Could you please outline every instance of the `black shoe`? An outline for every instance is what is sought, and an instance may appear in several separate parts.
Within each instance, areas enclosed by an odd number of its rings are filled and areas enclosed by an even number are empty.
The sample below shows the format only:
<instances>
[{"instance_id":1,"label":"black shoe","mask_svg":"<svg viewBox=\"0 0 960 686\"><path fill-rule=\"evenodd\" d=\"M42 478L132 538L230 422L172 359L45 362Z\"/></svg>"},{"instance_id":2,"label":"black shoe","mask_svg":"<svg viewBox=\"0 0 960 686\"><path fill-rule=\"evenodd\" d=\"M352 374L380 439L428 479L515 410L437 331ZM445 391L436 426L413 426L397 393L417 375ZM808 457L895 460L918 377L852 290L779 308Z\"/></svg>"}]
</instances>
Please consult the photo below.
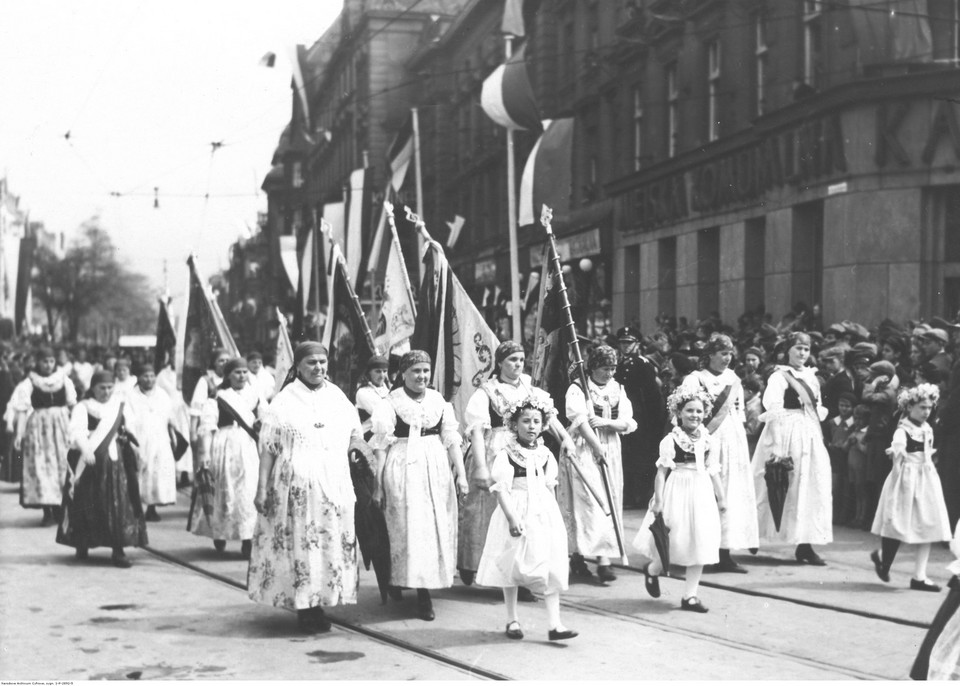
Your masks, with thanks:
<instances>
[{"instance_id":1,"label":"black shoe","mask_svg":"<svg viewBox=\"0 0 960 686\"><path fill-rule=\"evenodd\" d=\"M537 598L529 588L524 587L520 586L518 589L518 601L523 602L537 602Z\"/></svg>"},{"instance_id":2,"label":"black shoe","mask_svg":"<svg viewBox=\"0 0 960 686\"><path fill-rule=\"evenodd\" d=\"M147 510L145 517L145 521L150 522L158 522L162 520L159 514L153 506L149 506Z\"/></svg>"},{"instance_id":3,"label":"black shoe","mask_svg":"<svg viewBox=\"0 0 960 686\"><path fill-rule=\"evenodd\" d=\"M417 616L424 621L432 621L435 619L435 615L432 604L432 600L427 590L423 589L418 589L418 607Z\"/></svg>"},{"instance_id":4,"label":"black shoe","mask_svg":"<svg viewBox=\"0 0 960 686\"><path fill-rule=\"evenodd\" d=\"M910 589L914 590L932 592L938 592L942 589L940 586L933 583L928 580L919 580L911 578L910 583Z\"/></svg>"},{"instance_id":5,"label":"black shoe","mask_svg":"<svg viewBox=\"0 0 960 686\"><path fill-rule=\"evenodd\" d=\"M567 640L578 636L578 632L568 629L559 630L555 629L550 629L548 633L548 639L551 641Z\"/></svg>"},{"instance_id":6,"label":"black shoe","mask_svg":"<svg viewBox=\"0 0 960 686\"><path fill-rule=\"evenodd\" d=\"M88 560L88 549L84 547L77 547L75 553L75 558L78 560Z\"/></svg>"},{"instance_id":7,"label":"black shoe","mask_svg":"<svg viewBox=\"0 0 960 686\"><path fill-rule=\"evenodd\" d=\"M871 553L870 558L874 565L875 571L877 575L882 581L886 582L890 581L889 571L885 569L880 556L879 550L875 550Z\"/></svg>"},{"instance_id":8,"label":"black shoe","mask_svg":"<svg viewBox=\"0 0 960 686\"><path fill-rule=\"evenodd\" d=\"M252 549L252 541L249 539L244 539L241 543L241 557L246 560L250 560Z\"/></svg>"},{"instance_id":9,"label":"black shoe","mask_svg":"<svg viewBox=\"0 0 960 686\"><path fill-rule=\"evenodd\" d=\"M111 559L113 566L124 569L129 568L133 566L132 562L121 552L118 553L114 552Z\"/></svg>"},{"instance_id":10,"label":"black shoe","mask_svg":"<svg viewBox=\"0 0 960 686\"><path fill-rule=\"evenodd\" d=\"M56 524L56 520L51 509L47 507L43 507L43 513L42 520L40 525L43 527L51 526Z\"/></svg>"},{"instance_id":11,"label":"black shoe","mask_svg":"<svg viewBox=\"0 0 960 686\"><path fill-rule=\"evenodd\" d=\"M751 555L757 555L759 551L759 549L757 548L750 548L748 549Z\"/></svg>"},{"instance_id":12,"label":"black shoe","mask_svg":"<svg viewBox=\"0 0 960 686\"><path fill-rule=\"evenodd\" d=\"M524 635L520 627L520 623L516 621L512 621L506 625L505 634L507 638L512 639L522 639Z\"/></svg>"},{"instance_id":13,"label":"black shoe","mask_svg":"<svg viewBox=\"0 0 960 686\"><path fill-rule=\"evenodd\" d=\"M332 625L330 619L325 614L324 610L319 605L310 609L313 621L314 621L320 632L326 632L330 631Z\"/></svg>"},{"instance_id":14,"label":"black shoe","mask_svg":"<svg viewBox=\"0 0 960 686\"><path fill-rule=\"evenodd\" d=\"M178 488L188 488L191 484L190 478L187 472L182 472L180 476L178 484Z\"/></svg>"},{"instance_id":15,"label":"black shoe","mask_svg":"<svg viewBox=\"0 0 960 686\"><path fill-rule=\"evenodd\" d=\"M808 545L801 545L796 548L795 556L797 561L803 563L809 564L813 566L825 566L826 564L824 560Z\"/></svg>"},{"instance_id":16,"label":"black shoe","mask_svg":"<svg viewBox=\"0 0 960 686\"><path fill-rule=\"evenodd\" d=\"M217 552L224 552L226 547L226 541L224 540L215 539L213 542L214 547Z\"/></svg>"},{"instance_id":17,"label":"black shoe","mask_svg":"<svg viewBox=\"0 0 960 686\"><path fill-rule=\"evenodd\" d=\"M649 568L650 564L648 563L643 569L645 580L645 588L649 595L654 598L660 598L661 593L658 576L652 575L649 572Z\"/></svg>"},{"instance_id":18,"label":"black shoe","mask_svg":"<svg viewBox=\"0 0 960 686\"><path fill-rule=\"evenodd\" d=\"M397 586L388 586L388 596L396 602L402 602L402 591L401 587Z\"/></svg>"},{"instance_id":19,"label":"black shoe","mask_svg":"<svg viewBox=\"0 0 960 686\"><path fill-rule=\"evenodd\" d=\"M612 570L612 567L609 565L598 565L597 570L597 575L599 579L604 582L610 582L616 580L616 576Z\"/></svg>"},{"instance_id":20,"label":"black shoe","mask_svg":"<svg viewBox=\"0 0 960 686\"><path fill-rule=\"evenodd\" d=\"M580 555L575 553L570 558L570 573L574 576L585 578L592 578L592 573L587 566L584 558Z\"/></svg>"},{"instance_id":21,"label":"black shoe","mask_svg":"<svg viewBox=\"0 0 960 686\"><path fill-rule=\"evenodd\" d=\"M681 598L681 609L687 611L699 613L706 613L709 611L696 596L689 598Z\"/></svg>"},{"instance_id":22,"label":"black shoe","mask_svg":"<svg viewBox=\"0 0 960 686\"><path fill-rule=\"evenodd\" d=\"M722 573L732 573L745 574L749 571L731 558L728 558L715 565L715 571Z\"/></svg>"},{"instance_id":23,"label":"black shoe","mask_svg":"<svg viewBox=\"0 0 960 686\"><path fill-rule=\"evenodd\" d=\"M459 569L459 574L462 582L467 586L471 586L473 583L475 578L476 572L475 570L471 570Z\"/></svg>"}]
</instances>

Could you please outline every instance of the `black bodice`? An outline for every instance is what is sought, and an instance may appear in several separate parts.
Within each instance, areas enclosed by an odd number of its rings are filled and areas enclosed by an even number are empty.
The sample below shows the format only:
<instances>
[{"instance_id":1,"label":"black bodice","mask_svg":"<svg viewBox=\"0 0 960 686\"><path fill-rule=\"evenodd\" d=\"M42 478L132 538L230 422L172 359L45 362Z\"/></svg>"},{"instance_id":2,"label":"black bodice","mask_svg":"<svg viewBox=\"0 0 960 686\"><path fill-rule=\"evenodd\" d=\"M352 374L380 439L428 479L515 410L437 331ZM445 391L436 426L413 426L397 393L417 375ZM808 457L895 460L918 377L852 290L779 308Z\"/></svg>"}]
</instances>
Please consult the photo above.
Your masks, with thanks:
<instances>
[{"instance_id":1,"label":"black bodice","mask_svg":"<svg viewBox=\"0 0 960 686\"><path fill-rule=\"evenodd\" d=\"M34 410L45 409L53 407L62 407L67 405L65 385L60 387L62 388L52 392L46 392L34 386L31 396L31 404Z\"/></svg>"},{"instance_id":2,"label":"black bodice","mask_svg":"<svg viewBox=\"0 0 960 686\"><path fill-rule=\"evenodd\" d=\"M504 427L504 419L496 409L492 400L489 401L489 411L491 428L494 429Z\"/></svg>"},{"instance_id":3,"label":"black bodice","mask_svg":"<svg viewBox=\"0 0 960 686\"><path fill-rule=\"evenodd\" d=\"M802 409L802 403L798 394L792 387L788 386L784 393L784 403L783 405L784 409Z\"/></svg>"},{"instance_id":4,"label":"black bodice","mask_svg":"<svg viewBox=\"0 0 960 686\"><path fill-rule=\"evenodd\" d=\"M394 436L398 438L409 438L410 432L410 426L398 416L397 416ZM421 429L420 436L439 435L443 419L442 414L440 420L432 427Z\"/></svg>"},{"instance_id":5,"label":"black bodice","mask_svg":"<svg viewBox=\"0 0 960 686\"><path fill-rule=\"evenodd\" d=\"M218 428L222 428L237 424L237 423L232 414L219 405L218 409L219 415L217 424Z\"/></svg>"},{"instance_id":6,"label":"black bodice","mask_svg":"<svg viewBox=\"0 0 960 686\"><path fill-rule=\"evenodd\" d=\"M527 471L526 467L519 464L510 456L508 451L508 459L513 470L514 478L525 478L527 475Z\"/></svg>"},{"instance_id":7,"label":"black bodice","mask_svg":"<svg viewBox=\"0 0 960 686\"><path fill-rule=\"evenodd\" d=\"M695 453L686 451L678 444L675 441L675 455L674 460L675 464L696 463L696 458Z\"/></svg>"},{"instance_id":8,"label":"black bodice","mask_svg":"<svg viewBox=\"0 0 960 686\"><path fill-rule=\"evenodd\" d=\"M915 440L907 433L906 452L911 453L924 451L924 442Z\"/></svg>"}]
</instances>

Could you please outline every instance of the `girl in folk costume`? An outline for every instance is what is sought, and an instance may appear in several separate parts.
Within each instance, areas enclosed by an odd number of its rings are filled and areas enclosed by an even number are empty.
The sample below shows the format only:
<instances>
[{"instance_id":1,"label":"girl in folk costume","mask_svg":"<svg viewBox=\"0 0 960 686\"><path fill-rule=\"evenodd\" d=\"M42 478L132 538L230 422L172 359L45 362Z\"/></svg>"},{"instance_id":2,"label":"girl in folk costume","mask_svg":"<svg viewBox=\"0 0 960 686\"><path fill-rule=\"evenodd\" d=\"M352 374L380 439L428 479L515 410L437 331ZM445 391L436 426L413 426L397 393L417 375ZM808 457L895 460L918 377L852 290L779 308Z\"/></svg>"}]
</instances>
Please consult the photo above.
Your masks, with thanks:
<instances>
[{"instance_id":1,"label":"girl in folk costume","mask_svg":"<svg viewBox=\"0 0 960 686\"><path fill-rule=\"evenodd\" d=\"M356 408L362 424L363 437L367 441L372 435L372 417L375 407L386 398L390 391L388 383L388 359L383 356L376 355L369 358L364 376L356 393Z\"/></svg>"},{"instance_id":2,"label":"girl in folk costume","mask_svg":"<svg viewBox=\"0 0 960 686\"><path fill-rule=\"evenodd\" d=\"M174 454L175 438L174 429L173 404L165 391L157 387L157 376L152 363L146 363L139 369L137 385L125 395L126 402L133 415L134 422L131 428L139 443L139 483L141 499L146 508L146 521L151 522L161 521L155 507L176 504L176 472Z\"/></svg>"},{"instance_id":3,"label":"girl in folk costume","mask_svg":"<svg viewBox=\"0 0 960 686\"><path fill-rule=\"evenodd\" d=\"M214 547L221 552L225 550L227 540L241 540L241 553L244 558L249 558L257 514L254 504L256 495L259 460L257 445L258 437L256 427L261 398L259 390L248 384L248 368L244 358L234 358L224 365L224 378L215 397L204 404L199 430L201 445L201 465L210 471L213 490L213 513L209 516L196 516L191 533L214 539Z\"/></svg>"},{"instance_id":4,"label":"girl in folk costume","mask_svg":"<svg viewBox=\"0 0 960 686\"><path fill-rule=\"evenodd\" d=\"M360 439L360 424L357 412L340 389L326 379L328 357L326 349L317 342L303 342L294 350L294 364L284 385L264 413L260 436L260 462L255 504L259 514L248 573L248 594L253 601L297 610L300 629L307 633L325 632L331 627L322 607L356 603L358 587L358 567L354 515L355 496L348 463L348 451L352 446L372 456L372 452Z\"/></svg>"},{"instance_id":5,"label":"girl in folk costume","mask_svg":"<svg viewBox=\"0 0 960 686\"><path fill-rule=\"evenodd\" d=\"M68 428L70 409L77 403L76 390L63 371L56 368L56 359L52 349L42 347L36 355L37 365L14 389L9 405L14 418L13 449L21 451L23 467L20 494L20 505L26 508L43 508L42 526L55 525L59 513L63 486L67 471L67 454L69 447Z\"/></svg>"},{"instance_id":6,"label":"girl in folk costume","mask_svg":"<svg viewBox=\"0 0 960 686\"><path fill-rule=\"evenodd\" d=\"M827 416L827 409L822 405L816 369L806 366L810 353L810 337L805 333L795 332L786 339L788 365L778 365L769 378L763 397L764 412L759 419L765 423L753 460L755 486L761 540L769 543L796 544L795 558L800 562L820 566L826 564L813 549L812 545L832 542L832 478L829 457L823 438L820 422ZM765 473L768 466L778 462L788 465L787 458L792 461L779 531L777 531L771 511Z\"/></svg>"},{"instance_id":7,"label":"girl in folk costume","mask_svg":"<svg viewBox=\"0 0 960 686\"><path fill-rule=\"evenodd\" d=\"M717 563L721 535L721 517L726 507L723 483L720 477L719 449L715 439L703 424L703 419L712 411L712 399L703 389L689 390L681 387L675 390L668 399L668 409L676 426L661 442L654 497L633 544L649 562L644 568L646 591L655 598L660 596L658 575L665 571L650 527L658 513L662 513L663 521L669 529L669 559L671 564L685 565L685 585L680 609L701 613L708 612L697 596L703 565Z\"/></svg>"},{"instance_id":8,"label":"girl in folk costume","mask_svg":"<svg viewBox=\"0 0 960 686\"><path fill-rule=\"evenodd\" d=\"M566 415L570 421L569 432L575 439L578 460L584 476L597 484L603 484L598 461L605 460L610 481L611 505L620 515L617 521L622 522L623 486L620 434L633 432L637 427L630 400L619 383L613 380L617 364L617 353L611 346L600 345L591 350L586 365L589 378L586 394L579 381L572 383L566 394ZM606 514L572 466L565 460L560 472L560 492L558 497L569 537L569 546L572 552L571 572L583 576L590 576L583 557L597 557L597 577L604 582L616 579L610 565L610 557L620 557L617 535L613 527L614 518Z\"/></svg>"},{"instance_id":9,"label":"girl in folk costume","mask_svg":"<svg viewBox=\"0 0 960 686\"><path fill-rule=\"evenodd\" d=\"M138 483L138 458L134 445L137 441L125 430L131 419L122 400L112 397L114 382L112 372L98 370L91 379L91 398L85 399L75 407L70 419L70 441L72 449L68 458L70 471L63 495L63 518L57 533L56 542L76 548L77 559L86 559L90 548L111 547L113 565L122 568L133 566L122 549L126 546L144 546L148 542Z\"/></svg>"},{"instance_id":10,"label":"girl in folk costume","mask_svg":"<svg viewBox=\"0 0 960 686\"><path fill-rule=\"evenodd\" d=\"M431 358L425 351L414 350L404 354L400 362L401 386L391 391L386 400L375 407L372 424L374 434L371 443L377 455L378 486L376 496L383 503L390 543L392 596L398 600L401 586L418 590L418 617L431 622L435 616L429 590L452 586L456 567L457 495L466 495L469 491L464 470L458 424L453 408L438 392L427 387L431 371Z\"/></svg>"},{"instance_id":11,"label":"girl in folk costume","mask_svg":"<svg viewBox=\"0 0 960 686\"><path fill-rule=\"evenodd\" d=\"M128 394L136 387L138 380L136 376L131 373L131 360L125 357L118 359L114 365L114 387L113 394L119 400L125 400Z\"/></svg>"},{"instance_id":12,"label":"girl in folk costume","mask_svg":"<svg viewBox=\"0 0 960 686\"><path fill-rule=\"evenodd\" d=\"M872 528L874 534L881 536L881 549L870 554L877 574L884 582L890 582L889 571L901 542L917 544L914 576L910 582L910 589L937 592L941 588L927 579L926 570L932 543L950 540L950 526L941 483L932 459L934 433L927 421L939 398L939 388L932 384L923 384L903 391L898 396L898 404L903 416L895 430L891 445L887 451L893 464L884 484Z\"/></svg>"},{"instance_id":13,"label":"girl in folk costume","mask_svg":"<svg viewBox=\"0 0 960 686\"><path fill-rule=\"evenodd\" d=\"M710 395L713 410L704 420L704 426L714 439L718 451L714 458L718 463L727 508L721 517L721 539L717 571L743 573L747 571L730 556L730 549L756 549L759 544L755 488L745 427L746 422L744 396L741 380L729 367L734 351L732 340L727 335L714 333L702 351L701 368L686 377L681 386L688 394L701 389Z\"/></svg>"},{"instance_id":14,"label":"girl in folk costume","mask_svg":"<svg viewBox=\"0 0 960 686\"><path fill-rule=\"evenodd\" d=\"M168 361L157 373L156 386L166 393L171 400L173 417L173 425L176 432L181 436L184 443L181 447L182 455L176 462L176 470L178 483L182 485L189 483L194 469L194 461L191 447L187 438L190 434L190 417L189 408L177 386L176 374L172 361Z\"/></svg>"},{"instance_id":15,"label":"girl in folk costume","mask_svg":"<svg viewBox=\"0 0 960 686\"><path fill-rule=\"evenodd\" d=\"M478 584L502 587L507 614L506 636L511 639L524 638L517 612L518 584L545 594L549 625L548 640L563 640L575 637L578 633L564 627L560 620L560 592L568 588L567 547L565 527L554 494L558 473L557 461L539 437L547 419L554 410L552 402L538 393L505 406L510 435L494 458L491 472L493 483L490 489L499 504L491 519L477 574Z\"/></svg>"},{"instance_id":16,"label":"girl in folk costume","mask_svg":"<svg viewBox=\"0 0 960 686\"><path fill-rule=\"evenodd\" d=\"M574 454L576 447L560 423L548 393L533 386L530 376L522 373L526 356L521 345L514 341L504 341L495 352L495 372L471 397L464 411L465 434L471 439L471 449L466 459L465 469L475 487L462 501L459 515L458 566L461 578L468 585L472 582L479 564L491 518L497 507L497 495L486 490L490 483L490 472L494 460L513 435L507 424L510 411L515 408L517 402L531 396L541 399L545 409L544 429L549 430L562 444L567 454ZM534 599L528 588L521 588L521 599Z\"/></svg>"}]
</instances>

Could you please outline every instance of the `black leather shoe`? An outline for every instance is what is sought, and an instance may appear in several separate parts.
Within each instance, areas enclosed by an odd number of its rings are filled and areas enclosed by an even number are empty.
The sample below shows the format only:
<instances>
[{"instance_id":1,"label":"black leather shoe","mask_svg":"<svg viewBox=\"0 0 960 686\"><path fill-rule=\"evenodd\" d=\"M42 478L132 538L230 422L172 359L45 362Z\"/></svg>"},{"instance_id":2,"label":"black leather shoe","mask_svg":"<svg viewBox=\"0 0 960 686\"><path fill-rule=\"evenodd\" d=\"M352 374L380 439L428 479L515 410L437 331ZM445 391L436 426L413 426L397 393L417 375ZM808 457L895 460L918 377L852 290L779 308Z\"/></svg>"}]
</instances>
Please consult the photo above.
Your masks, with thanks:
<instances>
[{"instance_id":1,"label":"black leather shoe","mask_svg":"<svg viewBox=\"0 0 960 686\"><path fill-rule=\"evenodd\" d=\"M597 575L599 579L604 582L608 582L613 581L617 578L612 569L611 565L598 565L597 570Z\"/></svg>"},{"instance_id":2,"label":"black leather shoe","mask_svg":"<svg viewBox=\"0 0 960 686\"><path fill-rule=\"evenodd\" d=\"M748 570L730 558L722 561L716 565L716 571L722 573L731 573L744 574L748 573Z\"/></svg>"},{"instance_id":3,"label":"black leather shoe","mask_svg":"<svg viewBox=\"0 0 960 686\"><path fill-rule=\"evenodd\" d=\"M519 624L517 621L512 621L506 625L506 629L505 634L507 638L512 639L522 639L524 636Z\"/></svg>"},{"instance_id":4,"label":"black leather shoe","mask_svg":"<svg viewBox=\"0 0 960 686\"><path fill-rule=\"evenodd\" d=\"M709 611L696 596L689 598L683 598L681 601L681 609L687 611L699 613L706 613Z\"/></svg>"},{"instance_id":5,"label":"black leather shoe","mask_svg":"<svg viewBox=\"0 0 960 686\"><path fill-rule=\"evenodd\" d=\"M877 575L882 581L886 582L890 581L889 571L885 569L880 556L879 550L875 550L871 553L870 558L874 565L875 571Z\"/></svg>"},{"instance_id":6,"label":"black leather shoe","mask_svg":"<svg viewBox=\"0 0 960 686\"><path fill-rule=\"evenodd\" d=\"M435 619L435 615L432 604L432 600L429 594L429 592L423 589L418 589L418 609L417 616L424 621L432 621Z\"/></svg>"},{"instance_id":7,"label":"black leather shoe","mask_svg":"<svg viewBox=\"0 0 960 686\"><path fill-rule=\"evenodd\" d=\"M213 542L214 547L217 552L221 552L225 551L226 545L226 540L221 540L215 539Z\"/></svg>"},{"instance_id":8,"label":"black leather shoe","mask_svg":"<svg viewBox=\"0 0 960 686\"><path fill-rule=\"evenodd\" d=\"M940 586L933 583L928 580L918 580L912 578L910 582L910 589L913 590L933 592L938 592L942 589Z\"/></svg>"},{"instance_id":9,"label":"black leather shoe","mask_svg":"<svg viewBox=\"0 0 960 686\"><path fill-rule=\"evenodd\" d=\"M798 546L795 555L797 561L803 563L809 564L813 566L825 566L826 564L824 560L809 546L804 547Z\"/></svg>"},{"instance_id":10,"label":"black leather shoe","mask_svg":"<svg viewBox=\"0 0 960 686\"><path fill-rule=\"evenodd\" d=\"M530 589L522 586L518 587L518 601L523 602L536 602L537 598Z\"/></svg>"},{"instance_id":11,"label":"black leather shoe","mask_svg":"<svg viewBox=\"0 0 960 686\"><path fill-rule=\"evenodd\" d=\"M759 549L757 548L750 548L748 549L751 555L757 555L759 551Z\"/></svg>"},{"instance_id":12,"label":"black leather shoe","mask_svg":"<svg viewBox=\"0 0 960 686\"><path fill-rule=\"evenodd\" d=\"M467 586L471 586L474 581L476 572L472 570L459 569L459 574L462 582Z\"/></svg>"},{"instance_id":13,"label":"black leather shoe","mask_svg":"<svg viewBox=\"0 0 960 686\"><path fill-rule=\"evenodd\" d=\"M318 606L309 609L312 616L312 619L321 633L330 631L332 625L330 619L326 616L322 607Z\"/></svg>"},{"instance_id":14,"label":"black leather shoe","mask_svg":"<svg viewBox=\"0 0 960 686\"><path fill-rule=\"evenodd\" d=\"M298 610L298 627L303 633L312 635L322 633L329 630L330 626L328 620L325 628L323 623L318 621L318 618L312 608L305 610Z\"/></svg>"},{"instance_id":15,"label":"black leather shoe","mask_svg":"<svg viewBox=\"0 0 960 686\"><path fill-rule=\"evenodd\" d=\"M588 578L592 577L592 573L587 566L583 557L578 554L573 554L570 559L570 573L574 576L584 578Z\"/></svg>"},{"instance_id":16,"label":"black leather shoe","mask_svg":"<svg viewBox=\"0 0 960 686\"><path fill-rule=\"evenodd\" d=\"M77 560L84 560L88 559L88 549L83 547L76 548L75 556Z\"/></svg>"},{"instance_id":17,"label":"black leather shoe","mask_svg":"<svg viewBox=\"0 0 960 686\"><path fill-rule=\"evenodd\" d=\"M402 591L401 587L397 586L388 586L388 596L396 602L402 601Z\"/></svg>"},{"instance_id":18,"label":"black leather shoe","mask_svg":"<svg viewBox=\"0 0 960 686\"><path fill-rule=\"evenodd\" d=\"M649 572L649 562L643 569L645 580L645 588L649 595L654 598L660 598L661 593L658 576L651 575Z\"/></svg>"},{"instance_id":19,"label":"black leather shoe","mask_svg":"<svg viewBox=\"0 0 960 686\"><path fill-rule=\"evenodd\" d=\"M145 517L145 522L160 522L161 518L159 514L153 506L149 506L147 510Z\"/></svg>"},{"instance_id":20,"label":"black leather shoe","mask_svg":"<svg viewBox=\"0 0 960 686\"><path fill-rule=\"evenodd\" d=\"M567 640L578 636L578 632L568 629L561 630L551 629L548 633L548 639L551 641Z\"/></svg>"},{"instance_id":21,"label":"black leather shoe","mask_svg":"<svg viewBox=\"0 0 960 686\"><path fill-rule=\"evenodd\" d=\"M111 557L113 566L123 569L129 568L133 566L133 564L125 555L121 553L122 554L115 554Z\"/></svg>"}]
</instances>

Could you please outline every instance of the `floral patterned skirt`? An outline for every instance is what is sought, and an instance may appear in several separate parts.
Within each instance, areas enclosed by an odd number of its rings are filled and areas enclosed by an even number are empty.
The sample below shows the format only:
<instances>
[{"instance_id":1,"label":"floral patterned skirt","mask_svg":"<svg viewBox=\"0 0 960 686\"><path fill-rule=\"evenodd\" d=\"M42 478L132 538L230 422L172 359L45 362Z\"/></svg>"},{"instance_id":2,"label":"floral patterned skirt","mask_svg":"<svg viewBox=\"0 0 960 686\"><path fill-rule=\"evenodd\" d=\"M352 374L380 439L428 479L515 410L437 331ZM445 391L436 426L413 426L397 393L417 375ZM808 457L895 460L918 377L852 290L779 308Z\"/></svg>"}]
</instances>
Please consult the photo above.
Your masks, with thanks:
<instances>
[{"instance_id":1,"label":"floral patterned skirt","mask_svg":"<svg viewBox=\"0 0 960 686\"><path fill-rule=\"evenodd\" d=\"M326 497L320 483L298 473L288 456L280 455L275 462L268 491L267 513L257 519L248 574L248 595L255 602L293 609L356 603L359 580L353 502L337 506Z\"/></svg>"},{"instance_id":2,"label":"floral patterned skirt","mask_svg":"<svg viewBox=\"0 0 960 686\"><path fill-rule=\"evenodd\" d=\"M23 507L34 508L45 506L57 506L61 504L62 489L67 473L68 432L69 410L66 406L46 408L34 411L27 419L22 444L22 476L20 496L20 502Z\"/></svg>"}]
</instances>

